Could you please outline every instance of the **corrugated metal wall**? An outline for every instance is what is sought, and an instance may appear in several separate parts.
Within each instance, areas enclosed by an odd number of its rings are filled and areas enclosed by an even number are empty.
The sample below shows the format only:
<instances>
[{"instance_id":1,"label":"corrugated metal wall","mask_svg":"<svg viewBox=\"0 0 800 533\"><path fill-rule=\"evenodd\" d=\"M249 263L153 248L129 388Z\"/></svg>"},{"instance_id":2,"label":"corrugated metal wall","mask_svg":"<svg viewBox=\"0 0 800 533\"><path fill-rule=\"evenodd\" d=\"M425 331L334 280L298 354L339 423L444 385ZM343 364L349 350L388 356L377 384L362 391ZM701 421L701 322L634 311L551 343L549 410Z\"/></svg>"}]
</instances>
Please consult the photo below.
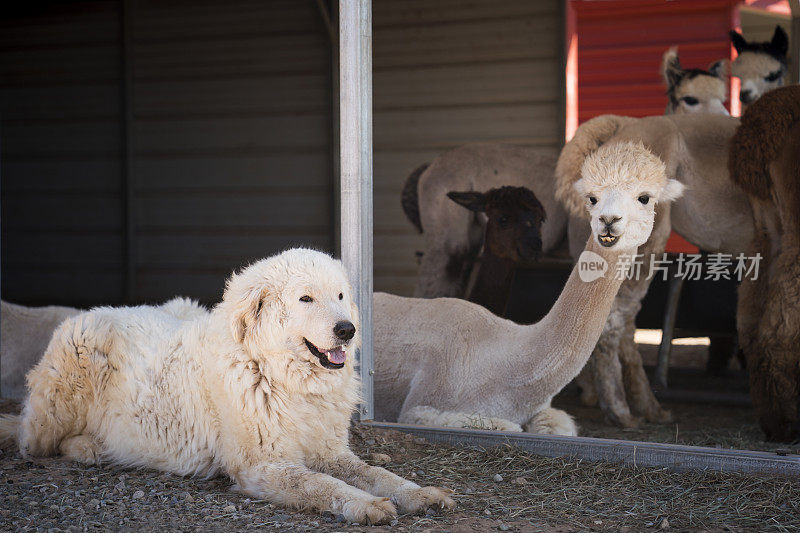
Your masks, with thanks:
<instances>
[{"instance_id":1,"label":"corrugated metal wall","mask_svg":"<svg viewBox=\"0 0 800 533\"><path fill-rule=\"evenodd\" d=\"M4 4L0 12L0 173L2 180L2 286L4 298L29 302L85 305L103 302L116 303L122 301L124 283L121 169L119 13L115 2L84 2L72 4L32 2Z\"/></svg>"},{"instance_id":2,"label":"corrugated metal wall","mask_svg":"<svg viewBox=\"0 0 800 533\"><path fill-rule=\"evenodd\" d=\"M333 214L331 45L315 0L232 1L132 0L128 2L38 3L24 13L4 11L0 40L3 218L3 296L23 303L112 304L125 300L127 254L131 259L133 301L156 301L180 293L210 301L218 298L225 275L235 266L297 243L331 250L334 238ZM410 294L416 272L414 254L421 242L399 209L401 186L410 170L445 150L468 142L494 140L557 149L563 138L563 4L560 0L473 2L457 0L379 0L374 2L375 288ZM127 4L128 64L132 69L129 167L123 161L121 5ZM130 233L126 232L124 169L130 168Z\"/></svg>"},{"instance_id":3,"label":"corrugated metal wall","mask_svg":"<svg viewBox=\"0 0 800 533\"><path fill-rule=\"evenodd\" d=\"M731 28L735 0L613 0L602 2L587 0L570 0L576 12L576 29L578 36L578 118L580 123L600 114L611 113L633 116L662 115L667 103L664 84L660 74L662 55L671 46L678 45L682 64L686 67L706 68L713 61L730 57L730 44L728 32Z\"/></svg>"},{"instance_id":4,"label":"corrugated metal wall","mask_svg":"<svg viewBox=\"0 0 800 533\"><path fill-rule=\"evenodd\" d=\"M315 2L308 0L198 2L143 0L137 3L134 31L135 200L137 293L142 299L158 299L167 292L191 294L213 299L232 267L299 243L331 251L333 243L332 189L331 44Z\"/></svg>"},{"instance_id":5,"label":"corrugated metal wall","mask_svg":"<svg viewBox=\"0 0 800 533\"><path fill-rule=\"evenodd\" d=\"M235 267L297 243L331 250L334 238L332 200L331 44L315 2L308 0L200 2L142 0L130 3L127 17L132 44L128 58L132 66L131 242L126 242L122 163L121 2L36 3L35 8L4 9L0 42L0 127L2 131L2 252L3 298L27 303L112 304L124 301L127 251L133 259L132 300L157 301L180 293L213 302L220 294L225 276Z\"/></svg>"},{"instance_id":6,"label":"corrugated metal wall","mask_svg":"<svg viewBox=\"0 0 800 533\"><path fill-rule=\"evenodd\" d=\"M374 115L375 289L402 294L412 294L417 269L414 252L421 249L422 238L415 233L400 209L400 191L407 176L414 168L450 148L474 141L502 141L557 149L563 141L563 53L564 34L563 1L500 0L491 2L464 2L460 0L383 0L374 2Z\"/></svg>"}]
</instances>

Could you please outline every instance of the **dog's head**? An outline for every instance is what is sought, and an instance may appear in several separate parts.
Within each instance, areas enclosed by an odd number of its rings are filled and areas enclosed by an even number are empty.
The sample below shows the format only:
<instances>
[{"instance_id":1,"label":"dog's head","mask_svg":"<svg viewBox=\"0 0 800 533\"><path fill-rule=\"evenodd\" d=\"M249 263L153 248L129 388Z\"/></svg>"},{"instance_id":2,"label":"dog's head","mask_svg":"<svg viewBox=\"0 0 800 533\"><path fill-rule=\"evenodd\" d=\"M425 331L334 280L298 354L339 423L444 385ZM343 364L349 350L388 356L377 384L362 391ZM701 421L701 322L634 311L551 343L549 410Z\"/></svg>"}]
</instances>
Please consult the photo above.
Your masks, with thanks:
<instances>
[{"instance_id":1,"label":"dog's head","mask_svg":"<svg viewBox=\"0 0 800 533\"><path fill-rule=\"evenodd\" d=\"M353 353L360 343L358 310L353 299L353 291L341 262L321 252L308 249L293 249L255 263L235 274L228 280L221 308L229 321L230 332L235 342L240 344L255 358L284 368L300 364L303 373L335 373L346 367L352 369Z\"/></svg>"}]
</instances>

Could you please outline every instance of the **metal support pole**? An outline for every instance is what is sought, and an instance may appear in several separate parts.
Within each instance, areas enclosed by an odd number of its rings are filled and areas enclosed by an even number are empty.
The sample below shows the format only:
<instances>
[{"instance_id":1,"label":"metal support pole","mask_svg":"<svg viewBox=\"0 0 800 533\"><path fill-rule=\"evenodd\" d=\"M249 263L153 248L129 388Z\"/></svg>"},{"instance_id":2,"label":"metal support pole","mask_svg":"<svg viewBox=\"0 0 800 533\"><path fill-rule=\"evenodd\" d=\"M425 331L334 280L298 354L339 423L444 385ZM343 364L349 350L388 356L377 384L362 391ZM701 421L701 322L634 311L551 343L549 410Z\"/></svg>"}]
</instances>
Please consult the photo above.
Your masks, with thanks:
<instances>
[{"instance_id":1,"label":"metal support pole","mask_svg":"<svg viewBox=\"0 0 800 533\"><path fill-rule=\"evenodd\" d=\"M662 338L658 352L657 365L655 371L655 384L658 389L666 389L668 385L668 371L674 333L674 328L679 306L681 292L683 285L683 278L676 276L674 270L670 269L670 278L666 306L662 331Z\"/></svg>"},{"instance_id":2,"label":"metal support pole","mask_svg":"<svg viewBox=\"0 0 800 533\"><path fill-rule=\"evenodd\" d=\"M341 256L355 290L356 301L360 309L362 347L358 356L362 385L363 402L359 413L362 420L373 419L373 352L372 329L373 255L372 156L372 59L371 0L339 0L340 128L341 208Z\"/></svg>"}]
</instances>

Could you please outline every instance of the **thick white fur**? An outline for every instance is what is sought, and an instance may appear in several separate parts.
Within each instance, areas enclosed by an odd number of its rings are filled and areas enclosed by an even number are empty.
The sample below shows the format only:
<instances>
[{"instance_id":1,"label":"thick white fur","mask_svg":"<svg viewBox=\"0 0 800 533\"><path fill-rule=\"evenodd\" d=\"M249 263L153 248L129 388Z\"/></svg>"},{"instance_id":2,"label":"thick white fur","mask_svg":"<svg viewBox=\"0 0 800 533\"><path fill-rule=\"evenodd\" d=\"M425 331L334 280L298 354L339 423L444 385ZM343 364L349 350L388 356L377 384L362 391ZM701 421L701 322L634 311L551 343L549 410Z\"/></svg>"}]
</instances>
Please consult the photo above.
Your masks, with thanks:
<instances>
[{"instance_id":1,"label":"thick white fur","mask_svg":"<svg viewBox=\"0 0 800 533\"><path fill-rule=\"evenodd\" d=\"M19 422L19 446L24 456L61 455L87 463L105 460L122 465L150 467L186 475L211 476L222 472L235 481L236 490L281 504L343 514L348 521L379 523L391 519L397 511L411 512L435 505L449 508L455 504L444 489L422 488L385 470L365 464L348 449L348 427L359 394L352 353L359 345L359 333L346 345L347 359L342 369L326 368L305 345L304 338L324 351L343 344L332 332L337 321L351 321L358 331L358 311L342 264L319 251L294 249L256 263L230 278L222 301L210 312L192 312L193 306L98 308L66 321L56 331L41 362L28 374L29 395ZM13 424L6 418L0 428L7 434ZM313 302L299 301L306 294Z\"/></svg>"}]
</instances>

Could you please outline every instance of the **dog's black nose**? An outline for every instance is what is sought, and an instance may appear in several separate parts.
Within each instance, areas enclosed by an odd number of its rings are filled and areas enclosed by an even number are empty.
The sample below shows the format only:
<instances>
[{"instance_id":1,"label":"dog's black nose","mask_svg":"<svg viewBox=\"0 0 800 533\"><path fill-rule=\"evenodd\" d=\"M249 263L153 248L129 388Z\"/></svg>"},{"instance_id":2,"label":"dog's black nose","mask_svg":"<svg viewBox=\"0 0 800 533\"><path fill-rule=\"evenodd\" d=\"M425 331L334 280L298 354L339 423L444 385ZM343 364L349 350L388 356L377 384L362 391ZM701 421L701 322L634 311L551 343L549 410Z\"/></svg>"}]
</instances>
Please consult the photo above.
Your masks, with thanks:
<instances>
[{"instance_id":1,"label":"dog's black nose","mask_svg":"<svg viewBox=\"0 0 800 533\"><path fill-rule=\"evenodd\" d=\"M351 339L354 337L356 330L355 326L349 321L341 321L336 323L333 329L335 335L338 339L346 341Z\"/></svg>"}]
</instances>

